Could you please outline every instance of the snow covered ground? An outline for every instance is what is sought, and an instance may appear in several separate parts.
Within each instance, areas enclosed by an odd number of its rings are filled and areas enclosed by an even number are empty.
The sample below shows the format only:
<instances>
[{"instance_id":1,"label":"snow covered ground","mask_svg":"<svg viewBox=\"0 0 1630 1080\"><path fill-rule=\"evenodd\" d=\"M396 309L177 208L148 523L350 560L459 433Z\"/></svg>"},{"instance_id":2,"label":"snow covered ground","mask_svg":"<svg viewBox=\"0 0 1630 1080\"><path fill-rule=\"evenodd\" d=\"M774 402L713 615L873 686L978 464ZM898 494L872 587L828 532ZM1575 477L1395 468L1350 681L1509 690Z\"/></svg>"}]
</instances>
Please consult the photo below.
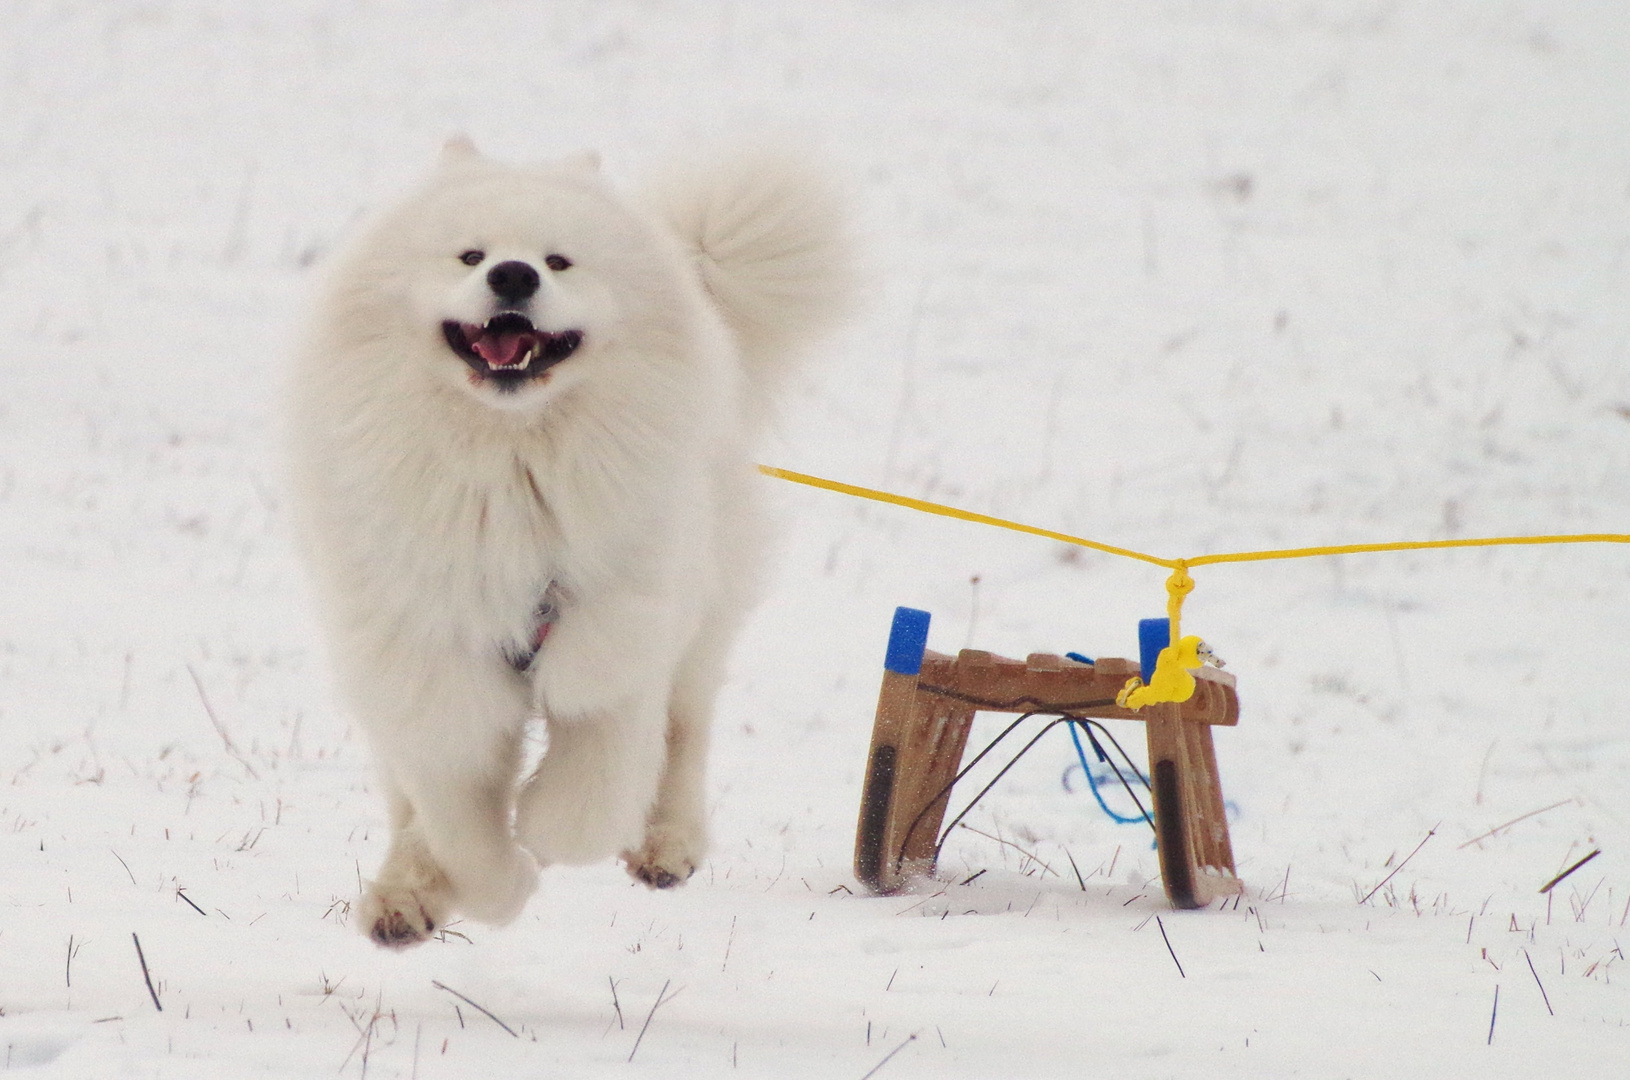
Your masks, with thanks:
<instances>
[{"instance_id":1,"label":"snow covered ground","mask_svg":"<svg viewBox=\"0 0 1630 1080\"><path fill-rule=\"evenodd\" d=\"M888 616L902 602L935 612L931 647L1126 655L1165 597L1157 568L768 481L786 529L775 586L738 651L714 753L714 857L685 890L651 895L613 866L552 872L521 920L501 932L469 924L406 956L379 952L347 926L349 901L382 854L382 823L362 744L331 696L290 542L277 451L279 378L312 263L461 129L497 156L534 159L593 145L630 178L672 146L753 129L805 140L852 175L873 281L866 311L801 379L765 460L1173 556L1294 544L1630 529L1630 20L1622 3L1343 0L1087 3L283 2L10 0L0 23L0 1069L38 1077L1193 1077L1630 1076L1630 734L1623 685L1630 549L1610 545L1368 556L1202 569L1185 618L1238 673L1245 715L1216 739L1246 895L1238 908L1174 914L1163 905L1146 827L1112 825L1081 792L1064 735L1051 736L980 810L948 848L941 881L896 899L859 896L848 865ZM1547 894L1538 886L1597 847L1603 853Z\"/></svg>"}]
</instances>

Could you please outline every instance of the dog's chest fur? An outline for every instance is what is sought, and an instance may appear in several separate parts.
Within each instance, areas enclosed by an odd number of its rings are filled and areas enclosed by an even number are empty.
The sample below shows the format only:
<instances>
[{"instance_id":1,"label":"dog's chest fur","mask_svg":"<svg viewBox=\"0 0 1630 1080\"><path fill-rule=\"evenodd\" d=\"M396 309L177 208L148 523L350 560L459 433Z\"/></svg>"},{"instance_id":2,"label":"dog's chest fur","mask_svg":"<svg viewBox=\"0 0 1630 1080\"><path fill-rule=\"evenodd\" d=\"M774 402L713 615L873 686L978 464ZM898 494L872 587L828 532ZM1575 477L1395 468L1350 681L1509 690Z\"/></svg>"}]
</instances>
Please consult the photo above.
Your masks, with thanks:
<instances>
[{"instance_id":1,"label":"dog's chest fur","mask_svg":"<svg viewBox=\"0 0 1630 1080\"><path fill-rule=\"evenodd\" d=\"M418 424L388 423L374 429L358 414L334 445L327 503L334 520L329 530L348 550L333 571L350 578L344 591L377 608L365 618L400 618L403 633L443 635L470 644L529 640L535 606L552 583L566 591L607 576L638 576L654 551L688 530L671 512L680 491L699 494L675 464L687 455L670 456L664 466L648 460L633 469L628 444L596 436L604 427L565 413L529 432L497 425L458 425L427 410Z\"/></svg>"},{"instance_id":2,"label":"dog's chest fur","mask_svg":"<svg viewBox=\"0 0 1630 1080\"><path fill-rule=\"evenodd\" d=\"M533 608L551 581L570 571L570 546L548 491L566 488L543 440L476 437L433 423L370 430L359 416L346 439L336 440L325 508L334 520L328 532L346 549L331 571L349 580L342 591L377 610L361 617L399 619L405 633L447 636L473 643L525 637Z\"/></svg>"}]
</instances>

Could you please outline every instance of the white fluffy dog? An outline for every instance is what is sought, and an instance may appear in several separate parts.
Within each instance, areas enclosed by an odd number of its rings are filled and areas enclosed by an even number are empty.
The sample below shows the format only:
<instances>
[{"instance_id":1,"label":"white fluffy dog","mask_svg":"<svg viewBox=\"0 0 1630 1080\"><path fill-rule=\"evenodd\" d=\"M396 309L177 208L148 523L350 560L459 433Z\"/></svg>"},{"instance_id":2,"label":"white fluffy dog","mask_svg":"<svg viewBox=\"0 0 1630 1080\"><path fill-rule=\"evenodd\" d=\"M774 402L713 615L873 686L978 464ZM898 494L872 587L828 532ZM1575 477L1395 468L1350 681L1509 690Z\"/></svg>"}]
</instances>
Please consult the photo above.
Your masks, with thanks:
<instances>
[{"instance_id":1,"label":"white fluffy dog","mask_svg":"<svg viewBox=\"0 0 1630 1080\"><path fill-rule=\"evenodd\" d=\"M751 595L760 534L747 447L787 359L830 323L841 306L849 270L836 197L819 177L774 154L749 154L671 178L637 201L618 195L589 156L541 167L515 168L484 159L467 140L451 141L429 181L368 228L332 265L295 373L292 440L296 506L344 693L371 739L393 831L385 862L359 904L360 927L383 946L421 942L457 911L490 924L513 920L534 888L540 864L593 862L621 853L632 875L659 889L684 882L705 852L704 772L709 720L729 645ZM518 786L524 724L542 715L548 748L536 772Z\"/></svg>"}]
</instances>

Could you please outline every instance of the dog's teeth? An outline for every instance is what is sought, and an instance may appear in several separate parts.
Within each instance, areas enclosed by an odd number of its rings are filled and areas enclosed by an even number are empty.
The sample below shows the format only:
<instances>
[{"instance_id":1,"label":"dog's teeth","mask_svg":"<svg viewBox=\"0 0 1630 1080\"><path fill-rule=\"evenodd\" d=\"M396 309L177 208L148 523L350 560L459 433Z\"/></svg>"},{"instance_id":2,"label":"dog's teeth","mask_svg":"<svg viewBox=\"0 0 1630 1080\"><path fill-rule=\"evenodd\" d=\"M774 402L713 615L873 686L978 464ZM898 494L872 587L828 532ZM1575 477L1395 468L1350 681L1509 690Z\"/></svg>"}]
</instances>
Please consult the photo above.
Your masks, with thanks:
<instances>
[{"instance_id":1,"label":"dog's teeth","mask_svg":"<svg viewBox=\"0 0 1630 1080\"><path fill-rule=\"evenodd\" d=\"M531 363L537 356L540 351L540 344L534 341L516 362L505 365L498 365L488 361L488 368L492 371L522 371L528 369Z\"/></svg>"}]
</instances>

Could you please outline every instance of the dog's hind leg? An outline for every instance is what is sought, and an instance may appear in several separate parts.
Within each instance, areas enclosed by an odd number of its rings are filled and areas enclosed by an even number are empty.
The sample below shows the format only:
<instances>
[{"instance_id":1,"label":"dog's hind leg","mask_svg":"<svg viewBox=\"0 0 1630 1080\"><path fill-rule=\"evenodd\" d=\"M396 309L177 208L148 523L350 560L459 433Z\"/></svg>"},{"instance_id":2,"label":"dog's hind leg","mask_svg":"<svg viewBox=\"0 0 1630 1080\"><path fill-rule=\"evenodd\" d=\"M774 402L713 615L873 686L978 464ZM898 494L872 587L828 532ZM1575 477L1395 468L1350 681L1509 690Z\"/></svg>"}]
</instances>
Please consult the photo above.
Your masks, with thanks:
<instances>
[{"instance_id":1,"label":"dog's hind leg","mask_svg":"<svg viewBox=\"0 0 1630 1080\"><path fill-rule=\"evenodd\" d=\"M697 647L681 666L669 709L665 743L666 757L655 802L648 816L641 845L625 850L622 855L630 875L654 888L670 888L684 883L700 865L707 848L705 785L713 704L723 672L723 653L710 644Z\"/></svg>"},{"instance_id":2,"label":"dog's hind leg","mask_svg":"<svg viewBox=\"0 0 1630 1080\"><path fill-rule=\"evenodd\" d=\"M456 910L487 923L501 924L512 920L536 885L537 866L515 843L510 826L513 784L520 762L520 730L526 699L524 688L504 687L498 680L514 681L507 671L484 670L479 663L465 666L443 659L426 661L415 677L389 695L399 706L390 722L368 725L391 806L392 842L383 867L366 889L359 910L361 929L380 944L398 948L419 942L439 928ZM376 706L387 707L391 701L375 699Z\"/></svg>"},{"instance_id":3,"label":"dog's hind leg","mask_svg":"<svg viewBox=\"0 0 1630 1080\"><path fill-rule=\"evenodd\" d=\"M548 719L548 747L537 769L519 795L516 822L517 837L543 863L585 864L599 861L639 843L662 771L664 715L660 701L632 701L618 709L566 720Z\"/></svg>"}]
</instances>

